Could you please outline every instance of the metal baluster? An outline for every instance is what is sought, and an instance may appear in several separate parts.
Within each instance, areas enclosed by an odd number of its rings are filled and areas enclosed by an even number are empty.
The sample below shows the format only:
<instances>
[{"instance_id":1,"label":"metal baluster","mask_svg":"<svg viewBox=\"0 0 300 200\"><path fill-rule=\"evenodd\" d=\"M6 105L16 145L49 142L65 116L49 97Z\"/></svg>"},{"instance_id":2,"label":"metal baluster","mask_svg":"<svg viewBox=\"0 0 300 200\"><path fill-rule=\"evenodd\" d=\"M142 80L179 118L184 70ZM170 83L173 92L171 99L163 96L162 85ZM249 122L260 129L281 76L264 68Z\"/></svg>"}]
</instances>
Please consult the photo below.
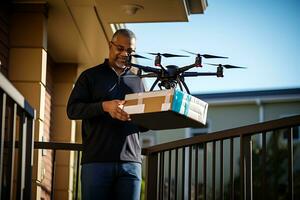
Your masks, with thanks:
<instances>
[{"instance_id":1,"label":"metal baluster","mask_svg":"<svg viewBox=\"0 0 300 200\"><path fill-rule=\"evenodd\" d=\"M266 170L266 166L267 150L266 135L265 131L263 134L262 132L262 189L261 191L262 199L265 199L269 196L267 195L265 194L268 193L267 185L267 181L266 174L267 174Z\"/></svg>"},{"instance_id":2,"label":"metal baluster","mask_svg":"<svg viewBox=\"0 0 300 200\"><path fill-rule=\"evenodd\" d=\"M206 200L206 194L207 178L207 143L204 143L204 148L203 146L204 150L203 165L203 192L204 200Z\"/></svg>"},{"instance_id":3,"label":"metal baluster","mask_svg":"<svg viewBox=\"0 0 300 200\"><path fill-rule=\"evenodd\" d=\"M78 198L78 190L79 180L79 176L80 170L79 172L80 160L80 151L77 151L77 160L76 173L77 171L76 176L76 181L75 196L75 200L79 199Z\"/></svg>"},{"instance_id":4,"label":"metal baluster","mask_svg":"<svg viewBox=\"0 0 300 200\"><path fill-rule=\"evenodd\" d=\"M163 163L162 156L162 152L160 152L159 155L159 175L158 173L159 177L159 181L158 190L159 188L158 192L159 196L159 199L161 199L161 195L163 191L162 190L162 186L161 188L162 182L162 161Z\"/></svg>"},{"instance_id":5,"label":"metal baluster","mask_svg":"<svg viewBox=\"0 0 300 200\"><path fill-rule=\"evenodd\" d=\"M185 147L183 147L182 150L182 186L181 191L182 189L182 195L181 199L184 199L185 193Z\"/></svg>"},{"instance_id":6,"label":"metal baluster","mask_svg":"<svg viewBox=\"0 0 300 200\"><path fill-rule=\"evenodd\" d=\"M224 174L223 170L224 172L223 159L223 140L220 140L220 199L223 200L224 198L224 194L223 196L224 190Z\"/></svg>"},{"instance_id":7,"label":"metal baluster","mask_svg":"<svg viewBox=\"0 0 300 200\"><path fill-rule=\"evenodd\" d=\"M192 183L191 184L192 177L191 179L192 173L192 148L194 147L190 146L189 147L189 161L188 176L188 199L191 199L191 185Z\"/></svg>"},{"instance_id":8,"label":"metal baluster","mask_svg":"<svg viewBox=\"0 0 300 200\"><path fill-rule=\"evenodd\" d=\"M52 174L51 189L51 200L54 200L54 194L55 180L55 176L56 160L56 149L53 149L52 166Z\"/></svg>"},{"instance_id":9,"label":"metal baluster","mask_svg":"<svg viewBox=\"0 0 300 200\"><path fill-rule=\"evenodd\" d=\"M24 199L31 199L32 179L33 158L34 139L34 119L32 118L28 118L27 116L27 122L25 136L26 134L26 143L25 147L26 151L25 168L25 182L24 195Z\"/></svg>"},{"instance_id":10,"label":"metal baluster","mask_svg":"<svg viewBox=\"0 0 300 200\"><path fill-rule=\"evenodd\" d=\"M27 120L23 111L20 116L19 129L19 133L18 152L18 167L17 178L16 195L16 199L23 199L24 180L25 172L25 157L26 133L26 126Z\"/></svg>"},{"instance_id":11,"label":"metal baluster","mask_svg":"<svg viewBox=\"0 0 300 200\"><path fill-rule=\"evenodd\" d=\"M195 200L199 199L198 198L198 153L199 145L195 145Z\"/></svg>"},{"instance_id":12,"label":"metal baluster","mask_svg":"<svg viewBox=\"0 0 300 200\"><path fill-rule=\"evenodd\" d=\"M233 200L234 200L234 139L232 138L230 138L230 199Z\"/></svg>"},{"instance_id":13,"label":"metal baluster","mask_svg":"<svg viewBox=\"0 0 300 200\"><path fill-rule=\"evenodd\" d=\"M16 122L17 108L17 104L15 103L13 103L13 107L12 118L11 122L9 119L10 124L9 127L10 125L11 134L9 134L9 147L8 160L9 166L7 170L7 171L8 177L7 175L8 187L6 188L9 188L8 195L12 200L13 196L13 186L14 170L15 158L15 145L16 127Z\"/></svg>"},{"instance_id":14,"label":"metal baluster","mask_svg":"<svg viewBox=\"0 0 300 200\"><path fill-rule=\"evenodd\" d=\"M290 200L294 200L294 182L293 177L294 179L293 170L293 157L294 159L293 152L293 127L291 127L289 132L288 135L288 197Z\"/></svg>"},{"instance_id":15,"label":"metal baluster","mask_svg":"<svg viewBox=\"0 0 300 200\"><path fill-rule=\"evenodd\" d=\"M178 180L178 148L176 148L175 151L175 184L174 182L175 186L174 185L175 189L175 194L174 199L177 200L177 190L178 186L177 188Z\"/></svg>"},{"instance_id":16,"label":"metal baluster","mask_svg":"<svg viewBox=\"0 0 300 200\"><path fill-rule=\"evenodd\" d=\"M215 200L215 195L216 197L215 192L216 194L215 179L216 163L216 143L217 142L213 141L212 154L212 199Z\"/></svg>"},{"instance_id":17,"label":"metal baluster","mask_svg":"<svg viewBox=\"0 0 300 200\"><path fill-rule=\"evenodd\" d=\"M3 175L2 177L3 171L3 159L4 147L5 125L6 107L6 94L4 93L2 93L1 104L1 127L0 144L0 200L2 197L2 185Z\"/></svg>"},{"instance_id":18,"label":"metal baluster","mask_svg":"<svg viewBox=\"0 0 300 200\"><path fill-rule=\"evenodd\" d=\"M245 180L244 178L245 168L244 170L245 166L244 149L243 147L244 143L244 139L242 135L240 135L240 198L242 199L246 199L244 195L245 194L244 189Z\"/></svg>"},{"instance_id":19,"label":"metal baluster","mask_svg":"<svg viewBox=\"0 0 300 200\"><path fill-rule=\"evenodd\" d=\"M167 151L169 152L169 157L168 164L169 162L168 171L168 199L170 200L171 188L171 161L172 155L171 150Z\"/></svg>"},{"instance_id":20,"label":"metal baluster","mask_svg":"<svg viewBox=\"0 0 300 200\"><path fill-rule=\"evenodd\" d=\"M160 173L161 171L161 175L160 179L161 177L160 191L161 191L160 194L160 199L164 199L164 152L161 152L161 166Z\"/></svg>"}]
</instances>

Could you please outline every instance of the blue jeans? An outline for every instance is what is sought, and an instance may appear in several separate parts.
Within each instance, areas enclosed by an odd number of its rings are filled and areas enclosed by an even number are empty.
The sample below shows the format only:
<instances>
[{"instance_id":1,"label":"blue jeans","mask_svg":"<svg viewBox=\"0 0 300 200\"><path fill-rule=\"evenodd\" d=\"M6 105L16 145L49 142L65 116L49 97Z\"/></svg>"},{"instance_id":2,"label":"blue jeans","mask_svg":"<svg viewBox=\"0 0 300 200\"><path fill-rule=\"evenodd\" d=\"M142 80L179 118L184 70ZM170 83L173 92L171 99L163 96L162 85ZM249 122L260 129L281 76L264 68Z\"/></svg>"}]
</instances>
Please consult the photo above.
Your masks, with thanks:
<instances>
[{"instance_id":1,"label":"blue jeans","mask_svg":"<svg viewBox=\"0 0 300 200\"><path fill-rule=\"evenodd\" d=\"M85 200L124 200L140 200L141 178L141 164L133 162L113 162L111 163L95 163L83 164L81 170L81 179L82 199Z\"/></svg>"}]
</instances>

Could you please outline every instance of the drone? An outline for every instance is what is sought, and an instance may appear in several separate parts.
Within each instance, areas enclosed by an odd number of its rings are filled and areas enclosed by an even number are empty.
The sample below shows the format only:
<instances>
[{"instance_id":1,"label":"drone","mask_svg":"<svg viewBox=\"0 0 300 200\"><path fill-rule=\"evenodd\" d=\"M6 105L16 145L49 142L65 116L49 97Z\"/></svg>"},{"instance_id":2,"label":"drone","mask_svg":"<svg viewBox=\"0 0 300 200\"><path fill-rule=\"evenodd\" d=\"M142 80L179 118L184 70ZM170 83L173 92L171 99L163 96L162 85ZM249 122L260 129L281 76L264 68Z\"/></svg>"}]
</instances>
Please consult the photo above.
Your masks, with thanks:
<instances>
[{"instance_id":1,"label":"drone","mask_svg":"<svg viewBox=\"0 0 300 200\"><path fill-rule=\"evenodd\" d=\"M172 65L162 66L161 61L162 57L168 58L173 57L190 57L185 55L179 55L167 53L148 53L155 56L154 65L156 67L145 66L130 62L132 57L148 59L148 58L137 54L133 54L128 57L126 66L130 67L134 67L138 68L138 76L142 78L151 77L156 79L150 89L152 92L156 85L162 90L163 88L167 89L176 88L177 84L182 92L184 88L187 93L190 94L187 84L185 82L185 77L209 76L224 77L223 72L223 68L229 69L238 68L246 68L244 67L237 66L226 64L222 64L204 63L208 65L217 66L216 72L189 72L188 70L195 67L203 67L202 62L202 58L220 58L227 59L228 57L205 54L195 53L186 51L184 52L195 55L195 60L193 64L188 65L180 67L176 65Z\"/></svg>"}]
</instances>

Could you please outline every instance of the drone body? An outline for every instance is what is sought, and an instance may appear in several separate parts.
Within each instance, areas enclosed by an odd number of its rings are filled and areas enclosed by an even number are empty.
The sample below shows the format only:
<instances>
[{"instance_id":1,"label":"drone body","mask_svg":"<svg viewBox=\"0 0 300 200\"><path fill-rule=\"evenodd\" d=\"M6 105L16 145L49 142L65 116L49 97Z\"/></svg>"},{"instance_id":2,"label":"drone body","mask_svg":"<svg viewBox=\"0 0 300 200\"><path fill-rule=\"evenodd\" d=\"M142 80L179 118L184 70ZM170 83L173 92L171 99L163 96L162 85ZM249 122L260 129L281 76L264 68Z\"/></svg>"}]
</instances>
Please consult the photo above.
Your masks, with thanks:
<instances>
[{"instance_id":1,"label":"drone body","mask_svg":"<svg viewBox=\"0 0 300 200\"><path fill-rule=\"evenodd\" d=\"M213 64L205 63L209 65L217 66L217 72L188 72L189 69L196 67L202 67L202 57L207 58L226 58L228 57L217 56L206 54L201 55L186 51L186 52L197 55L193 64L181 67L176 65L172 65L162 66L161 61L161 56L167 57L187 57L189 56L171 54L165 53L149 53L152 55L156 55L154 63L155 67L144 66L139 64L131 63L131 56L139 58L146 58L139 55L131 55L128 59L127 66L131 67L135 67L139 69L138 75L142 78L149 77L156 78L156 79L150 89L151 92L157 84L160 89L166 89L176 88L178 84L182 92L184 88L188 94L191 94L184 80L185 77L209 76L223 77L223 68L229 69L236 68L245 68L231 65ZM146 73L148 74L143 74L142 71Z\"/></svg>"}]
</instances>

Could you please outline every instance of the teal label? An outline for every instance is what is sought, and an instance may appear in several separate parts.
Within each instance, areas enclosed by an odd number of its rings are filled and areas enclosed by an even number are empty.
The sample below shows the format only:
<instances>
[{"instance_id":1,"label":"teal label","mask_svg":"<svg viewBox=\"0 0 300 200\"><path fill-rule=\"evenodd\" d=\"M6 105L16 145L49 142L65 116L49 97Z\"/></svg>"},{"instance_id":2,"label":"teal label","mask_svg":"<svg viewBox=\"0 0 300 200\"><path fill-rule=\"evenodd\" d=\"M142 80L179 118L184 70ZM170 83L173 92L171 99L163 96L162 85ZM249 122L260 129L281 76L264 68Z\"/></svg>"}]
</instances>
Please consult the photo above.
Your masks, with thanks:
<instances>
[{"instance_id":1,"label":"teal label","mask_svg":"<svg viewBox=\"0 0 300 200\"><path fill-rule=\"evenodd\" d=\"M191 97L192 96L188 95L187 94L186 99L184 106L184 115L187 116L188 114L189 108Z\"/></svg>"},{"instance_id":2,"label":"teal label","mask_svg":"<svg viewBox=\"0 0 300 200\"><path fill-rule=\"evenodd\" d=\"M172 106L172 110L178 113L180 113L180 109L181 107L184 94L181 91L175 90L174 93Z\"/></svg>"}]
</instances>

